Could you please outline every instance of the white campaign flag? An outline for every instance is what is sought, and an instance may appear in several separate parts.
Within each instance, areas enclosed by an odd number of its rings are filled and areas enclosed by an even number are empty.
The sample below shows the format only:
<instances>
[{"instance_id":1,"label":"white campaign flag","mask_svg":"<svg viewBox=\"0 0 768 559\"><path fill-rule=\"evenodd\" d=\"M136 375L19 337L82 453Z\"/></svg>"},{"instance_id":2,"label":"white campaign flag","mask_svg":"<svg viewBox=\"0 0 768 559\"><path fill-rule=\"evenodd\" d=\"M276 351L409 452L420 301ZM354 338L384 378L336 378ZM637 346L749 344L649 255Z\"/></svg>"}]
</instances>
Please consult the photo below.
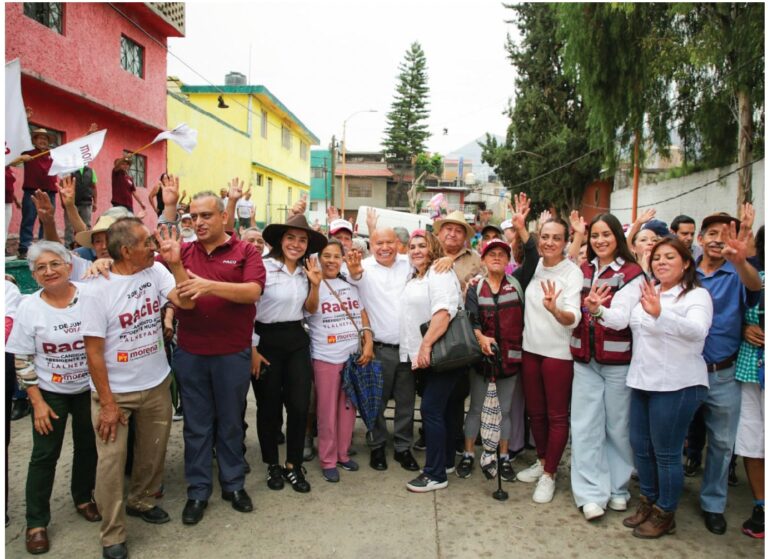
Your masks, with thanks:
<instances>
[{"instance_id":1,"label":"white campaign flag","mask_svg":"<svg viewBox=\"0 0 768 559\"><path fill-rule=\"evenodd\" d=\"M104 129L80 138L51 150L50 155L53 161L50 169L48 173L49 176L70 173L80 169L95 159L102 147L107 130Z\"/></svg>"},{"instance_id":2,"label":"white campaign flag","mask_svg":"<svg viewBox=\"0 0 768 559\"><path fill-rule=\"evenodd\" d=\"M26 112L21 91L21 71L19 58L6 63L5 90L5 164L7 165L24 151L33 149L29 129Z\"/></svg>"},{"instance_id":3,"label":"white campaign flag","mask_svg":"<svg viewBox=\"0 0 768 559\"><path fill-rule=\"evenodd\" d=\"M163 132L157 135L152 144L162 140L172 140L187 152L192 152L197 144L197 130L189 128L185 123L182 123L170 131Z\"/></svg>"}]
</instances>

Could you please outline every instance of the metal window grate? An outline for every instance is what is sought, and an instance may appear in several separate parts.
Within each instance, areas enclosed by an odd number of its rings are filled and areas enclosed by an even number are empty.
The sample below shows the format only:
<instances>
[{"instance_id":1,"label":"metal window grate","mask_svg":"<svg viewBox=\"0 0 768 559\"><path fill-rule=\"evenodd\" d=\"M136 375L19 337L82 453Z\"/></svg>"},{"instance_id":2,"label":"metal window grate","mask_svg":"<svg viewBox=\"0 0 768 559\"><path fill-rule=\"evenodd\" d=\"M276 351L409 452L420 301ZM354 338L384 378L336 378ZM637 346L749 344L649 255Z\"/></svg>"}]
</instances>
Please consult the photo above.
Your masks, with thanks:
<instances>
[{"instance_id":1,"label":"metal window grate","mask_svg":"<svg viewBox=\"0 0 768 559\"><path fill-rule=\"evenodd\" d=\"M121 36L121 64L122 68L140 78L144 78L144 51L143 47L125 36Z\"/></svg>"},{"instance_id":2,"label":"metal window grate","mask_svg":"<svg viewBox=\"0 0 768 559\"><path fill-rule=\"evenodd\" d=\"M132 162L128 172L131 176L133 178L134 184L137 188L146 186L146 173L147 157L139 154L134 154L132 157ZM131 152L127 150L122 151L125 157L131 154Z\"/></svg>"},{"instance_id":3,"label":"metal window grate","mask_svg":"<svg viewBox=\"0 0 768 559\"><path fill-rule=\"evenodd\" d=\"M300 159L306 161L307 159L307 155L308 151L306 142L301 141L300 146Z\"/></svg>"},{"instance_id":4,"label":"metal window grate","mask_svg":"<svg viewBox=\"0 0 768 559\"><path fill-rule=\"evenodd\" d=\"M63 8L61 3L42 3L30 2L24 4L24 14L55 31L62 35Z\"/></svg>"},{"instance_id":5,"label":"metal window grate","mask_svg":"<svg viewBox=\"0 0 768 559\"><path fill-rule=\"evenodd\" d=\"M290 129L285 126L282 126L282 147L286 149L291 150L292 146L292 135Z\"/></svg>"}]
</instances>

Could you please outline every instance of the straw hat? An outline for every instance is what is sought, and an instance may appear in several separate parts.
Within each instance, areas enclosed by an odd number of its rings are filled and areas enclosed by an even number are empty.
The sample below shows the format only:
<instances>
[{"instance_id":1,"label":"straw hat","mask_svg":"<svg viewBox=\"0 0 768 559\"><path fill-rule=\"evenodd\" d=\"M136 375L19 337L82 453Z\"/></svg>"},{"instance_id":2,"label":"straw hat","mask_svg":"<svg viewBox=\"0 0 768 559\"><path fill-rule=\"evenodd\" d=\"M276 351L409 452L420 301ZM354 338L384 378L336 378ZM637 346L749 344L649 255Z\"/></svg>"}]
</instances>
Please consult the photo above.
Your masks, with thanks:
<instances>
[{"instance_id":1,"label":"straw hat","mask_svg":"<svg viewBox=\"0 0 768 559\"><path fill-rule=\"evenodd\" d=\"M55 136L45 128L36 128L38 129L34 129L31 133L31 138L33 141L35 137L40 135L45 136L51 141L55 139Z\"/></svg>"},{"instance_id":2,"label":"straw hat","mask_svg":"<svg viewBox=\"0 0 768 559\"><path fill-rule=\"evenodd\" d=\"M443 218L435 221L433 227L434 233L438 235L443 225L449 223L457 224L465 228L468 239L474 236L475 232L471 225L467 223L466 219L463 212L457 210L450 213Z\"/></svg>"},{"instance_id":3,"label":"straw hat","mask_svg":"<svg viewBox=\"0 0 768 559\"><path fill-rule=\"evenodd\" d=\"M109 215L102 215L90 230L83 231L76 234L75 237L76 242L80 245L87 248L92 248L92 238L93 234L107 231L112 224L117 220L117 218Z\"/></svg>"},{"instance_id":4,"label":"straw hat","mask_svg":"<svg viewBox=\"0 0 768 559\"><path fill-rule=\"evenodd\" d=\"M327 244L328 240L323 234L318 232L311 228L303 214L292 215L284 224L270 224L264 230L262 235L266 243L273 247L279 246L284 233L289 229L299 229L307 232L309 239L308 249L306 255L317 253L321 251Z\"/></svg>"}]
</instances>

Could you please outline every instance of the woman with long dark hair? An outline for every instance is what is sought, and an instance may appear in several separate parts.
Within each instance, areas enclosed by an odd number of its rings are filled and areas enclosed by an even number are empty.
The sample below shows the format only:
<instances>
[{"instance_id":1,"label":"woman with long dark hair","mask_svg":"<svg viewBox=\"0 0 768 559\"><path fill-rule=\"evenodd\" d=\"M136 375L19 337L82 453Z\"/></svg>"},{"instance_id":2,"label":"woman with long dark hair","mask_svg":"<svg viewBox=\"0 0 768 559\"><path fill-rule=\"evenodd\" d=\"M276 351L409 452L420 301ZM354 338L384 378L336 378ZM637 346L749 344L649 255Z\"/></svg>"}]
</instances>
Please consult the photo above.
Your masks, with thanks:
<instances>
[{"instance_id":1,"label":"woman with long dark hair","mask_svg":"<svg viewBox=\"0 0 768 559\"><path fill-rule=\"evenodd\" d=\"M629 481L634 467L629 435L629 406L631 391L625 384L632 353L632 337L628 327L618 330L607 328L590 313L584 302L592 286L605 286L609 295L604 302L605 307L627 314L639 302L644 275L628 247L621 225L616 217L608 213L595 216L589 225L587 259L580 267L585 278L582 290L581 320L571 337L571 352L574 358L574 377L571 404L571 483L574 500L587 520L594 520L604 515L606 507L619 511L627 510Z\"/></svg>"},{"instance_id":2,"label":"woman with long dark hair","mask_svg":"<svg viewBox=\"0 0 768 559\"><path fill-rule=\"evenodd\" d=\"M640 538L657 538L675 531L675 513L683 487L682 451L689 424L696 410L706 397L709 385L707 369L702 353L713 315L712 300L707 290L700 287L691 253L677 238L665 238L655 245L650 255L651 270L655 283L641 282L641 300L628 312L613 305L609 308L602 305L611 297L610 286L593 284L585 303L590 313L604 326L618 331L629 326L632 331L634 346L626 382L631 389L630 422L630 439L639 478L641 497L636 513L623 520L624 525L633 529L633 535Z\"/></svg>"},{"instance_id":3,"label":"woman with long dark hair","mask_svg":"<svg viewBox=\"0 0 768 559\"><path fill-rule=\"evenodd\" d=\"M318 306L321 272L315 259L310 260L309 255L321 251L327 243L327 239L310 227L303 215L296 215L289 218L285 224L273 224L264 229L263 236L272 249L263 262L267 273L264 293L258 304L255 332L259 335L258 347L253 356L254 389L257 399L257 431L264 463L268 465L268 488L275 490L282 489L286 479L297 492L308 493L311 488L304 475L303 458L304 435L310 398L313 373L310 354L310 339L302 325L304 312L315 313ZM278 441L282 423L283 405L287 412L286 445L286 460L284 468L279 465Z\"/></svg>"}]
</instances>

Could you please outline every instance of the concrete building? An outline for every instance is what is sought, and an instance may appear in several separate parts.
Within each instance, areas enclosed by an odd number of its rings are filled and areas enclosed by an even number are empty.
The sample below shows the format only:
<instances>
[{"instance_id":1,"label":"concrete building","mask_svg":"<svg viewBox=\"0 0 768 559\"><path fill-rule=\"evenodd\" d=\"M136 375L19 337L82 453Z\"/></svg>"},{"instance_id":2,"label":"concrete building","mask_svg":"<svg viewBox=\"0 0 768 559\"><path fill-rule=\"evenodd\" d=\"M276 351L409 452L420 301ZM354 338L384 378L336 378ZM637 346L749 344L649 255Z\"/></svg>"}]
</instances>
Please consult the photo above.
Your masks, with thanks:
<instances>
[{"instance_id":1,"label":"concrete building","mask_svg":"<svg viewBox=\"0 0 768 559\"><path fill-rule=\"evenodd\" d=\"M356 217L358 208L364 206L387 208L387 181L393 178L393 172L389 169L382 152L347 152L346 157L346 166L342 165L340 154L335 164L334 205L339 208L344 207L344 215L345 219ZM342 175L345 175L345 184L344 199L342 205Z\"/></svg>"},{"instance_id":2,"label":"concrete building","mask_svg":"<svg viewBox=\"0 0 768 559\"><path fill-rule=\"evenodd\" d=\"M92 122L108 130L103 148L92 166L98 176L98 213L111 206L111 171L115 159L150 142L166 125L165 83L167 38L185 36L185 10L182 2L163 3L6 3L5 10L6 61L20 58L22 93L25 103L32 111L31 128L43 127L56 134L56 144L62 144L84 135ZM136 156L132 170L137 187L151 186L166 169L166 144L162 141ZM20 212L14 212L10 230L17 232L20 224ZM18 193L20 199L23 169L16 168ZM63 214L60 208L57 212L57 227L63 231ZM139 196L146 199L146 191L140 191Z\"/></svg>"},{"instance_id":3,"label":"concrete building","mask_svg":"<svg viewBox=\"0 0 768 559\"><path fill-rule=\"evenodd\" d=\"M243 74L234 73L227 76L228 85L206 86L185 85L175 78L170 78L167 96L169 127L184 122L198 130L198 145L191 155L172 144L168 149L168 172L181 174L183 187L189 195L203 190L224 188L230 179L237 177L252 185L252 200L255 206L256 223L262 226L269 223L285 221L288 209L303 195L310 195L310 146L319 144L319 140L278 98L263 85L246 85Z\"/></svg>"},{"instance_id":4,"label":"concrete building","mask_svg":"<svg viewBox=\"0 0 768 559\"><path fill-rule=\"evenodd\" d=\"M310 159L311 161L311 186L308 218L311 224L317 218L321 224L326 225L327 217L326 211L328 206L332 205L334 186L334 162L331 150L312 150Z\"/></svg>"}]
</instances>

